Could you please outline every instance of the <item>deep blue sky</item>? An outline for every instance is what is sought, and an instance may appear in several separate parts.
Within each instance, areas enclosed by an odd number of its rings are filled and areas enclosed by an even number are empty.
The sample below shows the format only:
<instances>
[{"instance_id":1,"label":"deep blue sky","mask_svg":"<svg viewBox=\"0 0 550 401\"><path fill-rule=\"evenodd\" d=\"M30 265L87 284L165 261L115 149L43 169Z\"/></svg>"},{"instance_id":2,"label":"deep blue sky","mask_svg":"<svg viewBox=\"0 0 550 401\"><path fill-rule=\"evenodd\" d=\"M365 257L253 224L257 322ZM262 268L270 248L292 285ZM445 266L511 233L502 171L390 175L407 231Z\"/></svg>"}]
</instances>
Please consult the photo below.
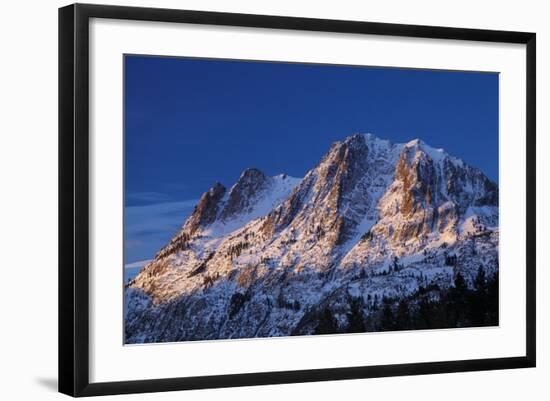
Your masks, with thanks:
<instances>
[{"instance_id":1,"label":"deep blue sky","mask_svg":"<svg viewBox=\"0 0 550 401\"><path fill-rule=\"evenodd\" d=\"M441 147L479 168L491 179L498 182L498 74L461 72L236 61L134 56L125 56L125 179L126 209L126 262L149 258L172 235L192 208L191 204L216 181L230 187L246 167L256 167L270 175L283 172L300 178L316 164L332 143L356 132L370 132L382 138L402 143L418 137L433 147Z\"/></svg>"}]
</instances>

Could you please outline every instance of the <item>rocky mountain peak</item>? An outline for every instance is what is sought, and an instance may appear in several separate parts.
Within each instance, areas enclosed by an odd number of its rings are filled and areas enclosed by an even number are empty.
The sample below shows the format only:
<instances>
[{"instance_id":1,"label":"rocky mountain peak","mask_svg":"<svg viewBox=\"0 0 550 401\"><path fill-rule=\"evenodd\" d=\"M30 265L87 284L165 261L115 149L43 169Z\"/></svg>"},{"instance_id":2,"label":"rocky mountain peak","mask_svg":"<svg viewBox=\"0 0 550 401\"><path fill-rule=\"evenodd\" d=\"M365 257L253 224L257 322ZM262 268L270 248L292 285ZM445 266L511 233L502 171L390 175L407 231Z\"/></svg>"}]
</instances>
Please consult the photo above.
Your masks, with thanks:
<instances>
[{"instance_id":1,"label":"rocky mountain peak","mask_svg":"<svg viewBox=\"0 0 550 401\"><path fill-rule=\"evenodd\" d=\"M220 183L218 182L202 195L196 207L184 226L185 231L189 234L193 234L199 228L213 223L216 219L223 198L226 192L226 188Z\"/></svg>"},{"instance_id":2,"label":"rocky mountain peak","mask_svg":"<svg viewBox=\"0 0 550 401\"><path fill-rule=\"evenodd\" d=\"M266 180L267 178L263 172L256 168L252 167L253 168L248 168L244 170L241 174L239 179L238 182L249 181Z\"/></svg>"},{"instance_id":3,"label":"rocky mountain peak","mask_svg":"<svg viewBox=\"0 0 550 401\"><path fill-rule=\"evenodd\" d=\"M256 168L248 168L242 173L237 182L231 189L220 217L225 220L239 213L249 213L254 204L256 199L266 190L270 187L272 179Z\"/></svg>"},{"instance_id":4,"label":"rocky mountain peak","mask_svg":"<svg viewBox=\"0 0 550 401\"><path fill-rule=\"evenodd\" d=\"M364 135L356 134L332 144L329 150L322 158L319 164L309 172L287 200L269 214L263 224L262 229L266 235L271 235L289 226L294 220L299 221L301 228L312 233L326 233L325 239L333 244L340 243L345 239L347 226L344 214L346 196L359 182L366 173L369 163L369 151Z\"/></svg>"},{"instance_id":5,"label":"rocky mountain peak","mask_svg":"<svg viewBox=\"0 0 550 401\"><path fill-rule=\"evenodd\" d=\"M316 188L320 196L324 196L324 191L329 191L331 206L338 208L341 194L350 190L365 173L368 168L369 160L369 149L363 135L356 134L345 139L344 141L333 144L330 150L316 169L317 177Z\"/></svg>"},{"instance_id":6,"label":"rocky mountain peak","mask_svg":"<svg viewBox=\"0 0 550 401\"><path fill-rule=\"evenodd\" d=\"M404 146L396 166L395 179L402 184L403 197L400 207L401 213L406 216L416 213L421 208L431 207L435 196L435 189L437 177L433 161L431 157L421 148L419 139Z\"/></svg>"}]
</instances>

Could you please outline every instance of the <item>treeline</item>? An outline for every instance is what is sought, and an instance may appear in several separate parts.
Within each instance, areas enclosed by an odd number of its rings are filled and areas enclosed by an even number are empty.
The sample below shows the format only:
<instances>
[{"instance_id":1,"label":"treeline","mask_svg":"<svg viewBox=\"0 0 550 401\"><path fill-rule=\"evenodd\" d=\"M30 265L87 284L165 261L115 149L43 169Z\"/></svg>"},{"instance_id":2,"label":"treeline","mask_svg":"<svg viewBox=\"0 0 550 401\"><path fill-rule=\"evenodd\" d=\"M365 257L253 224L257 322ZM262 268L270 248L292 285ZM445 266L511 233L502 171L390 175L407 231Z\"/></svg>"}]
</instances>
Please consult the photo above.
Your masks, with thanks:
<instances>
[{"instance_id":1,"label":"treeline","mask_svg":"<svg viewBox=\"0 0 550 401\"><path fill-rule=\"evenodd\" d=\"M473 286L469 288L460 272L455 278L454 286L445 290L436 285L421 287L412 295L399 300L385 297L379 301L365 305L362 297L349 299L350 310L346 317L347 323L345 327L340 326L329 307L324 309L319 313L319 322L315 330L315 334L326 334L427 329L493 326L498 325L499 319L499 294L498 273L490 277L486 277L485 271L481 266L473 282ZM368 315L365 319L365 308L369 311Z\"/></svg>"},{"instance_id":2,"label":"treeline","mask_svg":"<svg viewBox=\"0 0 550 401\"><path fill-rule=\"evenodd\" d=\"M250 245L251 244L247 241L242 241L238 243L230 246L229 247L226 252L226 255L230 257L231 259L232 260L239 257L243 250L247 249Z\"/></svg>"}]
</instances>

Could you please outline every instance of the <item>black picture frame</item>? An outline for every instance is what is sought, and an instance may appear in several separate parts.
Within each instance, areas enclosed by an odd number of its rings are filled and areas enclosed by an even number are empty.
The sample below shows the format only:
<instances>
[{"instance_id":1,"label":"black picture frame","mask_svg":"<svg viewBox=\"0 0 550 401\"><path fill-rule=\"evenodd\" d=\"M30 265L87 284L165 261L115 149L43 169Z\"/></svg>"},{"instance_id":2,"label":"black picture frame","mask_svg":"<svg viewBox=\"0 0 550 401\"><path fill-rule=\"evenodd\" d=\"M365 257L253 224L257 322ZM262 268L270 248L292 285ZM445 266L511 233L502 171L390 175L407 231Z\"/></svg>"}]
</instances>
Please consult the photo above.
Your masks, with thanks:
<instances>
[{"instance_id":1,"label":"black picture frame","mask_svg":"<svg viewBox=\"0 0 550 401\"><path fill-rule=\"evenodd\" d=\"M74 4L59 9L59 343L59 391L72 396L86 396L228 387L351 379L534 367L536 363L535 269L536 219L535 189L536 71L536 37L534 33L424 26L226 13L98 5ZM189 377L113 382L89 383L89 221L89 114L89 70L89 22L91 18L150 21L329 32L526 44L526 149L527 153L526 236L526 352L525 356L500 358L338 368Z\"/></svg>"}]
</instances>

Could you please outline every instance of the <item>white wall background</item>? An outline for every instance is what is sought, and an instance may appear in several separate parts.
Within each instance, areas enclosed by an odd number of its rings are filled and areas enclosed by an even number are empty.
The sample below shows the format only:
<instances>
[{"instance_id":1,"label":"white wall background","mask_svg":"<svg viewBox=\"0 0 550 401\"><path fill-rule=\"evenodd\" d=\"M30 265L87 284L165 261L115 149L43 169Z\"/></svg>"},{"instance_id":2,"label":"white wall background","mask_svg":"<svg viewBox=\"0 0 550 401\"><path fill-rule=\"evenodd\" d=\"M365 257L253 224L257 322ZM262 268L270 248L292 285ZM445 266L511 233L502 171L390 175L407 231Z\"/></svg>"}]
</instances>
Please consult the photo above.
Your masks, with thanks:
<instances>
[{"instance_id":1,"label":"white wall background","mask_svg":"<svg viewBox=\"0 0 550 401\"><path fill-rule=\"evenodd\" d=\"M57 8L69 3L54 0L3 3L0 27L1 62L0 70L0 214L0 398L8 400L40 400L61 399L66 397L56 393L57 357ZM127 399L173 400L185 397L190 400L257 400L301 399L330 400L344 397L352 399L462 400L475 399L513 400L517 399L544 400L550 398L550 370L548 340L546 329L550 298L544 291L550 282L550 277L543 268L550 255L546 240L550 233L550 217L544 205L550 200L550 191L545 179L550 172L550 158L544 158L550 150L550 141L545 135L550 121L545 112L550 106L550 83L546 72L550 67L550 27L546 2L538 0L508 1L465 0L448 2L434 0L358 1L341 0L334 2L283 0L264 2L244 0L200 0L122 1L108 0L112 4L194 9L280 15L511 30L535 31L537 35L538 190L538 367L534 369L391 378L187 392L123 396Z\"/></svg>"}]
</instances>

